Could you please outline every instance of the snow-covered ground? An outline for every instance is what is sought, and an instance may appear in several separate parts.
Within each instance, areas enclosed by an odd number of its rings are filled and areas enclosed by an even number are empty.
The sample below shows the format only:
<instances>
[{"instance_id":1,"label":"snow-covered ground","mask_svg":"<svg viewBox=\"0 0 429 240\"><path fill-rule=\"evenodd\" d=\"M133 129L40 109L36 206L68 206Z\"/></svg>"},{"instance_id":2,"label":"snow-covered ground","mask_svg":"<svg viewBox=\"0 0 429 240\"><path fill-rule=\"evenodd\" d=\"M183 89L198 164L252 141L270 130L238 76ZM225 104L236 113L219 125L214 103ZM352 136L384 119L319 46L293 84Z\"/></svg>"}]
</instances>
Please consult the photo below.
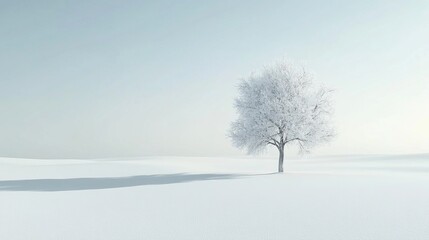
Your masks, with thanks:
<instances>
[{"instance_id":1,"label":"snow-covered ground","mask_svg":"<svg viewBox=\"0 0 429 240\"><path fill-rule=\"evenodd\" d=\"M357 239L392 240L429 239L429 155L378 156L339 156L286 160L284 174L272 174L276 169L276 159L260 158L206 158L184 157L150 157L137 159L73 160L41 160L0 158L0 240L138 240L177 239L181 240L224 239L238 240L269 239L311 239L342 240Z\"/></svg>"}]
</instances>

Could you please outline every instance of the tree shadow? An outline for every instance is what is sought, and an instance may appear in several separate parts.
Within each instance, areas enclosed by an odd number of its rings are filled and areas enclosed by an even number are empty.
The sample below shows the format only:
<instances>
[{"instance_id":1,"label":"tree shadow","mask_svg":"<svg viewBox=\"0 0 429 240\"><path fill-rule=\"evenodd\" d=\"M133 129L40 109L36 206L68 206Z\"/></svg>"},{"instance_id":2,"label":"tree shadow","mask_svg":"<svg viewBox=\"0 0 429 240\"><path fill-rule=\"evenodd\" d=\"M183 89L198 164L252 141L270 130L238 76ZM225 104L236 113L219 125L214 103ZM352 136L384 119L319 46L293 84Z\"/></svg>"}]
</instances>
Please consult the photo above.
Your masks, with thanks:
<instances>
[{"instance_id":1,"label":"tree shadow","mask_svg":"<svg viewBox=\"0 0 429 240\"><path fill-rule=\"evenodd\" d=\"M191 182L196 181L218 180L233 179L242 177L247 175L229 174L195 174L177 173L175 174L141 175L122 177L111 177L89 178L50 179L35 179L13 180L6 180L0 181L0 191L37 191L44 192L67 191L106 189L152 185L160 185Z\"/></svg>"}]
</instances>

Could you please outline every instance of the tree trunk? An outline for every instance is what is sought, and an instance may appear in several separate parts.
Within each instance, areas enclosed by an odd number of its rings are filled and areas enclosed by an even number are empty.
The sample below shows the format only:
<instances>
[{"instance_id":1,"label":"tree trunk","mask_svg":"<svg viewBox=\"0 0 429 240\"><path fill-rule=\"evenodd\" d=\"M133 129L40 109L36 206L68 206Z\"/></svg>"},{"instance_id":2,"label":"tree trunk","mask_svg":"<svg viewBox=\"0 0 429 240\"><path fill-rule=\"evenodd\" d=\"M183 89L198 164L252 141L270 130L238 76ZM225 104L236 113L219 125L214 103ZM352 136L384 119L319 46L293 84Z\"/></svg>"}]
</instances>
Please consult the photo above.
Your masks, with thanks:
<instances>
[{"instance_id":1,"label":"tree trunk","mask_svg":"<svg viewBox=\"0 0 429 240\"><path fill-rule=\"evenodd\" d=\"M284 147L280 147L279 150L279 156L278 171L279 173L283 172L283 168L284 152Z\"/></svg>"}]
</instances>

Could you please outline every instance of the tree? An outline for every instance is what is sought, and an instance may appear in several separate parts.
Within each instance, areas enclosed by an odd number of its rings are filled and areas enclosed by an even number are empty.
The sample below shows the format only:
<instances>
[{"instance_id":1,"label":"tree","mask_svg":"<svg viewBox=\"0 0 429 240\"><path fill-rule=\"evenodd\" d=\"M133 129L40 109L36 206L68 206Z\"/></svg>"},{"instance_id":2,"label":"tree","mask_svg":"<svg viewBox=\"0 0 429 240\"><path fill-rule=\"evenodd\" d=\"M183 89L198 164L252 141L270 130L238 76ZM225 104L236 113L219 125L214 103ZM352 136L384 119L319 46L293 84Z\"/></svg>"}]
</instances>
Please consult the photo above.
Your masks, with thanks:
<instances>
[{"instance_id":1,"label":"tree","mask_svg":"<svg viewBox=\"0 0 429 240\"><path fill-rule=\"evenodd\" d=\"M230 135L236 148L247 148L248 154L257 153L263 150L269 145L275 146L279 152L278 172L283 172L284 149L286 145L296 143L302 152L307 152L317 144L329 141L334 135L330 120L332 111L330 100L331 91L323 87L314 87L311 76L307 73L303 67L298 67L291 63L283 61L265 68L258 74L253 74L246 79L242 80L239 86L239 96L235 101L235 106L238 113L238 118L231 126Z\"/></svg>"}]
</instances>

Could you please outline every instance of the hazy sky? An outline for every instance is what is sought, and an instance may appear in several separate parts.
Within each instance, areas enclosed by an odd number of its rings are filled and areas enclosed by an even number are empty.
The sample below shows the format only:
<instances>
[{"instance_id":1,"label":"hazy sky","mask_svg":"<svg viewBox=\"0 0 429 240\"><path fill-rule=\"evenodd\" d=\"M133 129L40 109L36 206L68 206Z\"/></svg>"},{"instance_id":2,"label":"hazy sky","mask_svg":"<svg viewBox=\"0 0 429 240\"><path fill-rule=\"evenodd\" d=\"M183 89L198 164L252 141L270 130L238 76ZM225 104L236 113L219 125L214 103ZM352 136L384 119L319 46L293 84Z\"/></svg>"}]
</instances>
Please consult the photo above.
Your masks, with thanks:
<instances>
[{"instance_id":1,"label":"hazy sky","mask_svg":"<svg viewBox=\"0 0 429 240\"><path fill-rule=\"evenodd\" d=\"M263 66L283 57L303 62L314 75L316 81L335 89L335 120L338 136L332 143L314 150L314 154L391 153L406 153L429 152L429 1L245 1L6 1L0 0L0 156L46 158L81 158L156 155L217 156L240 155L244 152L234 149L226 136L230 123L235 117L233 105L238 80Z\"/></svg>"}]
</instances>

